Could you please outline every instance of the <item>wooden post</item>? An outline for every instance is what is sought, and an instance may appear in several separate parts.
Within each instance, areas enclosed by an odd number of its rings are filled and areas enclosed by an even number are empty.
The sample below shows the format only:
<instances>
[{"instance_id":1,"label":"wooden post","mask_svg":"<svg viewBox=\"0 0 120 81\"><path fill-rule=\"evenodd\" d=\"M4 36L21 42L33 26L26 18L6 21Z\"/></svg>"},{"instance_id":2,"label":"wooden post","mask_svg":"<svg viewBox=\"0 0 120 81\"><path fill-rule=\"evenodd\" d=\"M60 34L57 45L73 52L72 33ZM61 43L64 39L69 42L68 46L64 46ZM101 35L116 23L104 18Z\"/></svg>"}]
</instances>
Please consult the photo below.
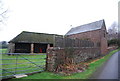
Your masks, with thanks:
<instances>
[{"instance_id":1,"label":"wooden post","mask_svg":"<svg viewBox=\"0 0 120 81\"><path fill-rule=\"evenodd\" d=\"M31 53L34 53L34 44L32 42L31 47Z\"/></svg>"}]
</instances>

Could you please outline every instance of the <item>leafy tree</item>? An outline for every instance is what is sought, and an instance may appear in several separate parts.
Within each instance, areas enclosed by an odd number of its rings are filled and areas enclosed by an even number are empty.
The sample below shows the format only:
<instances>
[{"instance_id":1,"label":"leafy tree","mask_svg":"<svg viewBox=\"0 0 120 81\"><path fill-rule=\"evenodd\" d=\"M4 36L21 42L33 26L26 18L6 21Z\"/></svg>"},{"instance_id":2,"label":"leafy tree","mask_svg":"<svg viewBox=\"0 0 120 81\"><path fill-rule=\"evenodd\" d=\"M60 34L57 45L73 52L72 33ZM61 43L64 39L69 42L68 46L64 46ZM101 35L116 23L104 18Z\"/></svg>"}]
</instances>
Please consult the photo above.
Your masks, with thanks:
<instances>
[{"instance_id":1,"label":"leafy tree","mask_svg":"<svg viewBox=\"0 0 120 81\"><path fill-rule=\"evenodd\" d=\"M110 39L112 40L108 40L108 46L114 45L118 45L120 48L120 39Z\"/></svg>"}]
</instances>

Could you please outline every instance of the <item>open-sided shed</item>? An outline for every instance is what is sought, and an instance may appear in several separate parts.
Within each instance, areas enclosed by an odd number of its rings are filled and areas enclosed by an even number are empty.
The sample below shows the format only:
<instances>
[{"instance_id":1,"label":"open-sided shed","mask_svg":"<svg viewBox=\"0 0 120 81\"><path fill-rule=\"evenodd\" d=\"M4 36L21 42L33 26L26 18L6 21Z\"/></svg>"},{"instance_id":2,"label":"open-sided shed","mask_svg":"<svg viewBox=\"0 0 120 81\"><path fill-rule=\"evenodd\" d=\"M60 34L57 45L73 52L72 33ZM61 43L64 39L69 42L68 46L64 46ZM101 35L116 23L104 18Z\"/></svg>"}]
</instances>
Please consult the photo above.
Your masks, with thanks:
<instances>
[{"instance_id":1,"label":"open-sided shed","mask_svg":"<svg viewBox=\"0 0 120 81\"><path fill-rule=\"evenodd\" d=\"M53 47L54 45L55 36L62 36L60 35L52 34L40 33L30 32L24 31L22 32L14 38L13 39L9 41L9 53L45 53L48 46Z\"/></svg>"}]
</instances>

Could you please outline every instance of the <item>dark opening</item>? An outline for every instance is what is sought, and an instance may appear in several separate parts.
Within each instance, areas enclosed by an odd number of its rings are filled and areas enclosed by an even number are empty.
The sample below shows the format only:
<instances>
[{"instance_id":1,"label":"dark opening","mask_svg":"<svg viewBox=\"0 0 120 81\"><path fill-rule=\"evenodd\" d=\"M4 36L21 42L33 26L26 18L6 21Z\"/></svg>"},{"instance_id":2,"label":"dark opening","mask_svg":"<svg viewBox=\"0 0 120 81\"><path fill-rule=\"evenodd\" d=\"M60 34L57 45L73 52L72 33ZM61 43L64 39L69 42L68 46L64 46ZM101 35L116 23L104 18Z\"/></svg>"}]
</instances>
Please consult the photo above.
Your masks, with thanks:
<instances>
[{"instance_id":1,"label":"dark opening","mask_svg":"<svg viewBox=\"0 0 120 81\"><path fill-rule=\"evenodd\" d=\"M53 47L53 44L50 44L50 47Z\"/></svg>"},{"instance_id":2,"label":"dark opening","mask_svg":"<svg viewBox=\"0 0 120 81\"><path fill-rule=\"evenodd\" d=\"M43 44L35 43L34 46L34 53L46 53L47 45L49 44Z\"/></svg>"},{"instance_id":3,"label":"dark opening","mask_svg":"<svg viewBox=\"0 0 120 81\"><path fill-rule=\"evenodd\" d=\"M15 53L30 53L31 47L32 46L28 43L15 43Z\"/></svg>"}]
</instances>

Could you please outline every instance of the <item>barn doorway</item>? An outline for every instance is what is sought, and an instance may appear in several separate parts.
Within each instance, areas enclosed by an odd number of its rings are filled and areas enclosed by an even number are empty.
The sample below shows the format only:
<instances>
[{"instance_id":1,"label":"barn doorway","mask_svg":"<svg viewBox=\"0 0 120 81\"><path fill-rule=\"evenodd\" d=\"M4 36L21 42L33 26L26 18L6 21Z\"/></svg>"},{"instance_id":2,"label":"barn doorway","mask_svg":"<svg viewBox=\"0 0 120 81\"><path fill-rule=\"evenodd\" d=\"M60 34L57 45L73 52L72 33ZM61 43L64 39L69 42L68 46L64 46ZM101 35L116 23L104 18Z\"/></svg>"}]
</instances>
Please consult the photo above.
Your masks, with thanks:
<instances>
[{"instance_id":1,"label":"barn doorway","mask_svg":"<svg viewBox=\"0 0 120 81\"><path fill-rule=\"evenodd\" d=\"M46 53L47 45L49 44L43 44L35 43L34 46L34 53Z\"/></svg>"},{"instance_id":2,"label":"barn doorway","mask_svg":"<svg viewBox=\"0 0 120 81\"><path fill-rule=\"evenodd\" d=\"M15 43L15 53L31 53L31 43ZM33 48L34 46L33 51L35 53L46 53L46 51L48 44L46 43L47 44L38 43L34 43L34 44ZM50 44L50 47L53 47L53 44Z\"/></svg>"},{"instance_id":3,"label":"barn doorway","mask_svg":"<svg viewBox=\"0 0 120 81\"><path fill-rule=\"evenodd\" d=\"M15 53L30 53L30 49L31 51L30 47L31 47L30 43L15 43Z\"/></svg>"},{"instance_id":4,"label":"barn doorway","mask_svg":"<svg viewBox=\"0 0 120 81\"><path fill-rule=\"evenodd\" d=\"M34 53L46 53L46 51L48 44L36 43L34 43ZM50 47L53 47L53 44L50 44Z\"/></svg>"}]
</instances>

